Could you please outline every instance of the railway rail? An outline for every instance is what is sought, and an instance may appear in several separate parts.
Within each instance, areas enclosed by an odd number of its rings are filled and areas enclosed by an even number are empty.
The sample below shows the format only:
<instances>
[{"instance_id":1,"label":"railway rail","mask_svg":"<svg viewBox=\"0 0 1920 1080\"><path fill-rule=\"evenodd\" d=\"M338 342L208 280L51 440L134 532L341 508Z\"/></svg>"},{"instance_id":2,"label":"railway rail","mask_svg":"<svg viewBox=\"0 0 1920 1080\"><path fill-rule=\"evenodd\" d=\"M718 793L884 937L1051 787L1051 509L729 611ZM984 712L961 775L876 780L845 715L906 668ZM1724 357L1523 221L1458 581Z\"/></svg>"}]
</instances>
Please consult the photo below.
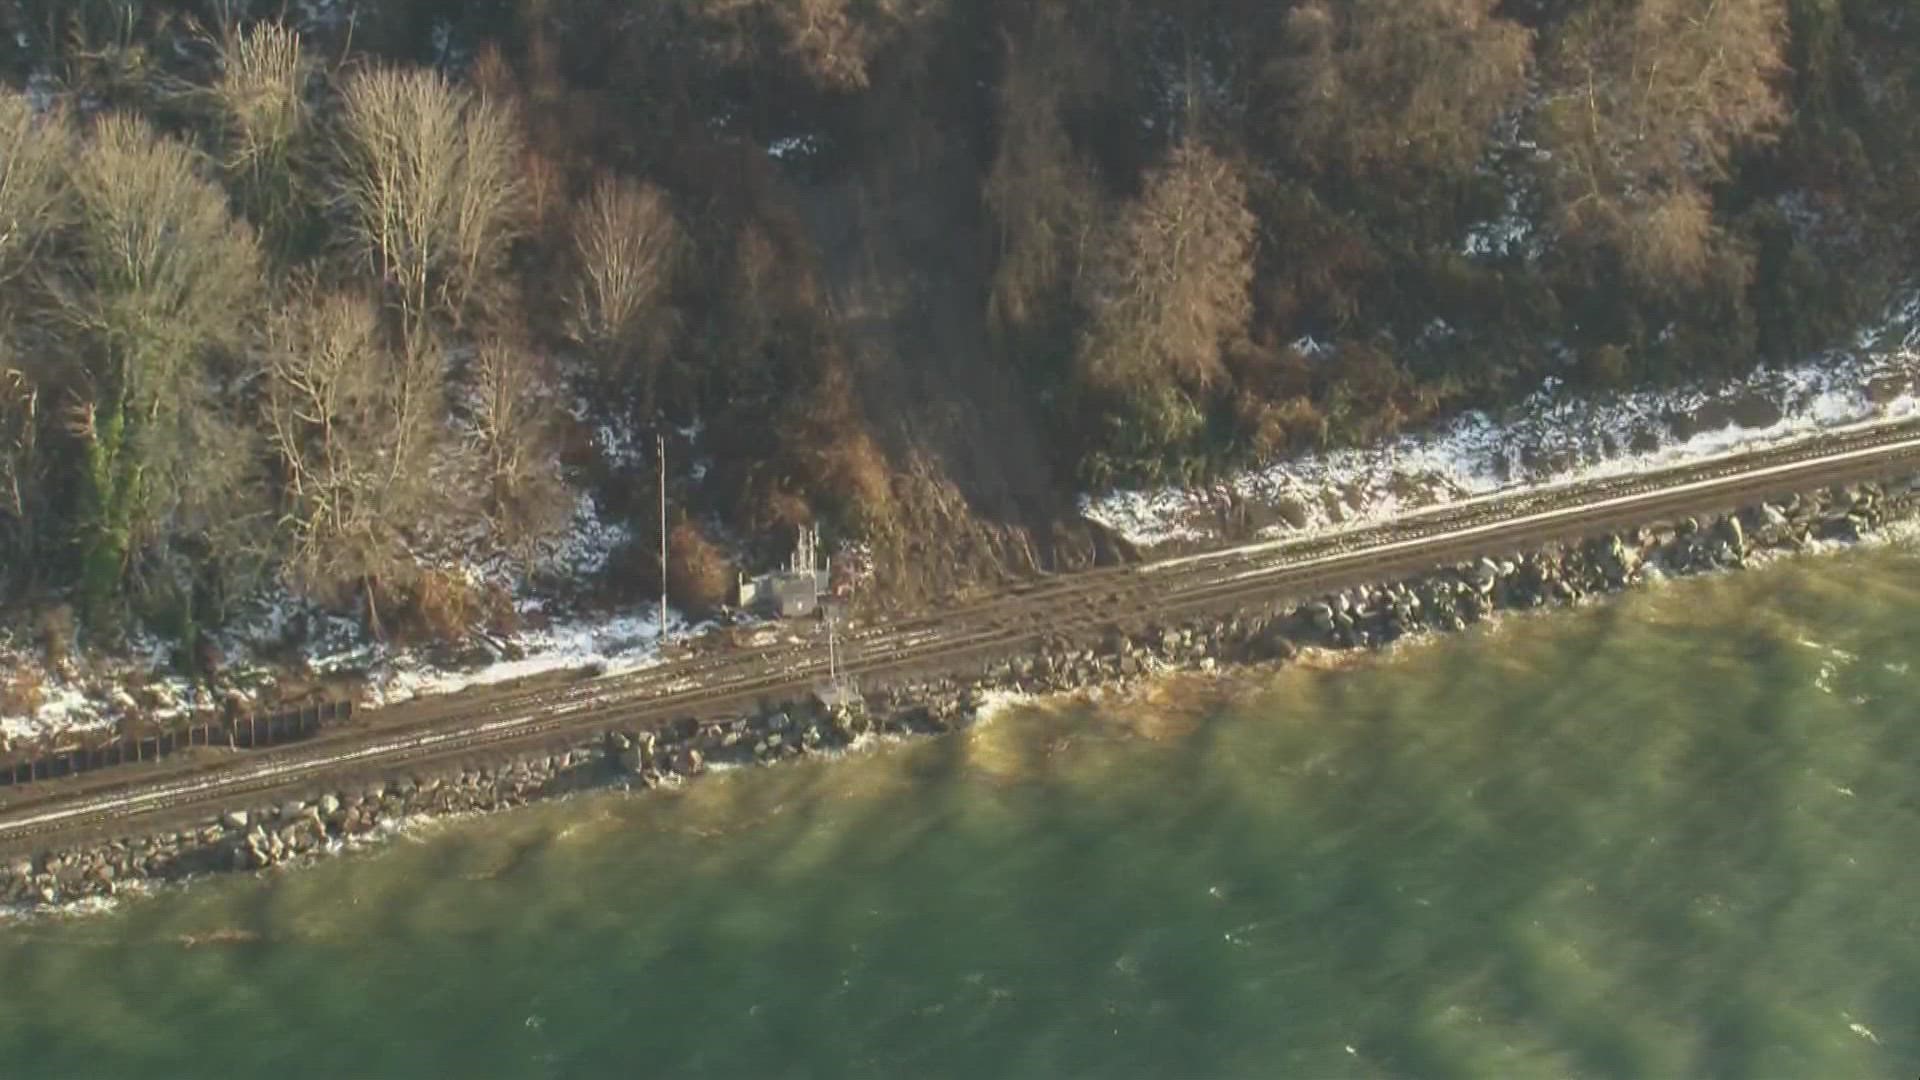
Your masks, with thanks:
<instances>
[{"instance_id":1,"label":"railway rail","mask_svg":"<svg viewBox=\"0 0 1920 1080\"><path fill-rule=\"evenodd\" d=\"M1156 619L1281 596L1309 594L1692 512L1727 508L1795 491L1920 472L1920 420L1840 430L1784 446L1583 483L1494 493L1415 513L1387 523L1298 540L1274 540L1166 559L1041 578L948 611L853 627L842 638L843 669L859 678L926 670L961 671L970 663L1115 623ZM54 781L11 793L0 805L0 854L36 850L83 836L116 835L209 817L225 807L311 787L330 776L417 770L492 753L566 743L615 724L644 726L727 715L760 700L801 694L828 672L821 642L803 636L763 647L721 650L628 673L476 695L459 695L378 711L307 742L268 751L117 771L82 782Z\"/></svg>"}]
</instances>

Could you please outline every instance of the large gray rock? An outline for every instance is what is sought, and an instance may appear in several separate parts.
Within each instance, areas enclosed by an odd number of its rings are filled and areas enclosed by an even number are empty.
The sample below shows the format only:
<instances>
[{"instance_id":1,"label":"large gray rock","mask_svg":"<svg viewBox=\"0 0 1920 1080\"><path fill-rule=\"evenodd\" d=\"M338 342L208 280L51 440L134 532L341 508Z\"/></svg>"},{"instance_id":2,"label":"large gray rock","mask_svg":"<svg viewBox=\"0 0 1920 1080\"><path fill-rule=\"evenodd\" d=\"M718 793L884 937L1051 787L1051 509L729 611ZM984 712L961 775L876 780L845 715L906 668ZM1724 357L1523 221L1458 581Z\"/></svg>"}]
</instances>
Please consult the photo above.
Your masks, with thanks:
<instances>
[{"instance_id":1,"label":"large gray rock","mask_svg":"<svg viewBox=\"0 0 1920 1080\"><path fill-rule=\"evenodd\" d=\"M1324 633L1331 633L1335 626L1335 612L1331 606L1323 602L1316 602L1308 606L1307 613L1315 628Z\"/></svg>"},{"instance_id":2,"label":"large gray rock","mask_svg":"<svg viewBox=\"0 0 1920 1080\"><path fill-rule=\"evenodd\" d=\"M1290 638L1276 630L1270 630L1262 639L1262 650L1269 659L1285 661L1293 660L1298 654L1298 648Z\"/></svg>"},{"instance_id":3,"label":"large gray rock","mask_svg":"<svg viewBox=\"0 0 1920 1080\"><path fill-rule=\"evenodd\" d=\"M230 810L223 814L221 820L223 825L227 828L237 830L243 830L248 827L250 819L248 812L244 810Z\"/></svg>"},{"instance_id":4,"label":"large gray rock","mask_svg":"<svg viewBox=\"0 0 1920 1080\"><path fill-rule=\"evenodd\" d=\"M1607 581L1614 587L1624 586L1640 567L1640 555L1638 551L1626 545L1619 536L1611 536L1601 554L1598 564Z\"/></svg>"},{"instance_id":5,"label":"large gray rock","mask_svg":"<svg viewBox=\"0 0 1920 1080\"><path fill-rule=\"evenodd\" d=\"M1470 581L1474 590L1483 596L1491 593L1500 576L1500 568L1489 559L1483 558L1475 564Z\"/></svg>"},{"instance_id":6,"label":"large gray rock","mask_svg":"<svg viewBox=\"0 0 1920 1080\"><path fill-rule=\"evenodd\" d=\"M1729 516L1722 521L1720 528L1724 539L1730 549L1737 554L1744 554L1746 550L1746 537L1742 526L1737 516Z\"/></svg>"}]
</instances>

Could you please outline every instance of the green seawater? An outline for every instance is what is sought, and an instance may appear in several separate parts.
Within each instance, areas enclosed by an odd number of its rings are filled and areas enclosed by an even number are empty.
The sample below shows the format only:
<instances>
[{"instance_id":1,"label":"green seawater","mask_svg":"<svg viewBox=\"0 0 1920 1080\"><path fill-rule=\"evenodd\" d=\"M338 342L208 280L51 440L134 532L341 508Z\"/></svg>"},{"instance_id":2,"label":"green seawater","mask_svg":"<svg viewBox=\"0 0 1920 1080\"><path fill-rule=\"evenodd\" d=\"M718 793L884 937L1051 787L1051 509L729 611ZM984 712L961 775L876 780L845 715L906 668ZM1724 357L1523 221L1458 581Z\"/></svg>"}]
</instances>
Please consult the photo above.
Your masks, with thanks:
<instances>
[{"instance_id":1,"label":"green seawater","mask_svg":"<svg viewBox=\"0 0 1920 1080\"><path fill-rule=\"evenodd\" d=\"M288 873L202 882L84 918L0 923L0 1077L1406 1077L1901 1078L1920 1072L1920 553L1898 546L1784 563L1738 576L1668 585L1573 613L1523 618L1332 671L1302 667L1229 681L1177 680L1129 701L1007 709L963 737L867 750L840 761L732 773L670 793L593 795L508 815L429 826L381 848Z\"/></svg>"}]
</instances>

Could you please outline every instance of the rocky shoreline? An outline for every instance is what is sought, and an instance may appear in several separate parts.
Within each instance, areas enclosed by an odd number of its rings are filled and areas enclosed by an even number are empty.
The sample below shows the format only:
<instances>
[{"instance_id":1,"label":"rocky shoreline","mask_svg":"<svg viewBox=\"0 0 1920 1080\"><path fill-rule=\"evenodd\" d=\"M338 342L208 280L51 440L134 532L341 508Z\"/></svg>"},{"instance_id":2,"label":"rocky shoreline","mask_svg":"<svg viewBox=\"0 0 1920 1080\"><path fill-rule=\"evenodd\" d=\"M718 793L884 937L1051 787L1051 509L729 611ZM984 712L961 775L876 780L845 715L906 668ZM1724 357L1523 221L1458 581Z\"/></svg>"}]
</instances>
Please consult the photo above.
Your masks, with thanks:
<instances>
[{"instance_id":1,"label":"rocky shoreline","mask_svg":"<svg viewBox=\"0 0 1920 1080\"><path fill-rule=\"evenodd\" d=\"M1044 695L1117 687L1174 670L1209 670L1291 660L1306 648L1355 650L1380 647L1416 633L1458 630L1503 611L1535 609L1622 591L1654 574L1677 575L1741 568L1763 554L1800 551L1817 542L1852 543L1920 510L1920 475L1889 484L1861 484L1810 492L1707 519L1685 518L1499 560L1488 559L1325 596L1242 606L1238 610L1171 623L1112 627L1084 639L1053 638L1036 650L986 663L978 675L905 681L867 688L861 711L827 710L814 701L790 702L724 723L701 725L688 721L654 730L609 730L567 749L427 775L401 773L279 804L236 806L196 827L52 852L0 866L0 903L18 910L49 909L91 897L111 896L136 883L175 882L215 872L260 870L310 859L422 817L493 812L585 790L617 786L677 786L720 766L764 765L844 749L871 734L932 735L964 728L997 693Z\"/></svg>"}]
</instances>

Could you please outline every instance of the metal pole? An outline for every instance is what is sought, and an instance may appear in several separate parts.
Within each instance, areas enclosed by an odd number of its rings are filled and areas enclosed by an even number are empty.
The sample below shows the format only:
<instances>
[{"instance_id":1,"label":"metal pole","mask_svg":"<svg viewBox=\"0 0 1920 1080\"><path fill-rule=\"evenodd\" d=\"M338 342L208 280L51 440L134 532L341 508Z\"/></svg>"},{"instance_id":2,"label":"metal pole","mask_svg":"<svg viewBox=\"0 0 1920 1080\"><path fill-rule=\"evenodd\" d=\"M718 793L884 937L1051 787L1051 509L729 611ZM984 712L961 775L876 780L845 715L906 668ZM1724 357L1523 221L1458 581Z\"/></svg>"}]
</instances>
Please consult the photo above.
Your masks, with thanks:
<instances>
[{"instance_id":1,"label":"metal pole","mask_svg":"<svg viewBox=\"0 0 1920 1080\"><path fill-rule=\"evenodd\" d=\"M829 634L829 653L830 681L837 692L840 682L837 665L836 632L834 614L830 606L827 610L827 618Z\"/></svg>"},{"instance_id":2,"label":"metal pole","mask_svg":"<svg viewBox=\"0 0 1920 1080\"><path fill-rule=\"evenodd\" d=\"M661 586L659 638L664 643L667 628L667 576L668 554L666 504L666 473L664 433L657 433L657 454L659 474L658 482L660 515L660 564Z\"/></svg>"}]
</instances>

